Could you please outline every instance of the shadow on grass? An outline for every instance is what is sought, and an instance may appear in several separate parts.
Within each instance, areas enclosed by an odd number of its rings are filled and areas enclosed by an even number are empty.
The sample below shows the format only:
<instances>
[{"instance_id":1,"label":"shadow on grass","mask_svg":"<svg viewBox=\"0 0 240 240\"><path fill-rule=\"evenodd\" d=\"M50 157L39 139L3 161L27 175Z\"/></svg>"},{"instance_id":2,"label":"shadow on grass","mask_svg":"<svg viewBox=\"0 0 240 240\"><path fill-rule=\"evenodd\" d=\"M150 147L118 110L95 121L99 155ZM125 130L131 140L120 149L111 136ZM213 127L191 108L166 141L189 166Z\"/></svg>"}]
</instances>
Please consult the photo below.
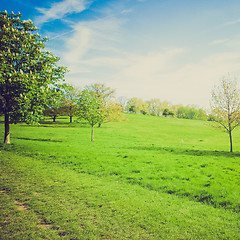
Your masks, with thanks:
<instances>
[{"instance_id":1,"label":"shadow on grass","mask_svg":"<svg viewBox=\"0 0 240 240\"><path fill-rule=\"evenodd\" d=\"M57 122L42 120L44 121L40 121L40 125L37 126L40 127L53 127L51 128L60 127L64 127L62 128L69 127L86 128L89 128L89 123L85 122L75 122L69 123L71 122L67 122L55 121Z\"/></svg>"},{"instance_id":2,"label":"shadow on grass","mask_svg":"<svg viewBox=\"0 0 240 240\"><path fill-rule=\"evenodd\" d=\"M178 155L183 155L202 156L214 156L219 157L217 156L232 157L240 157L240 153L238 152L234 152L220 151L202 150L188 149L178 148L164 147L148 146L150 147L144 146L133 147L137 150L157 151L163 151Z\"/></svg>"},{"instance_id":3,"label":"shadow on grass","mask_svg":"<svg viewBox=\"0 0 240 240\"><path fill-rule=\"evenodd\" d=\"M38 141L45 142L62 142L64 141L56 140L46 139L42 139L28 138L13 137L11 138L22 140Z\"/></svg>"}]
</instances>

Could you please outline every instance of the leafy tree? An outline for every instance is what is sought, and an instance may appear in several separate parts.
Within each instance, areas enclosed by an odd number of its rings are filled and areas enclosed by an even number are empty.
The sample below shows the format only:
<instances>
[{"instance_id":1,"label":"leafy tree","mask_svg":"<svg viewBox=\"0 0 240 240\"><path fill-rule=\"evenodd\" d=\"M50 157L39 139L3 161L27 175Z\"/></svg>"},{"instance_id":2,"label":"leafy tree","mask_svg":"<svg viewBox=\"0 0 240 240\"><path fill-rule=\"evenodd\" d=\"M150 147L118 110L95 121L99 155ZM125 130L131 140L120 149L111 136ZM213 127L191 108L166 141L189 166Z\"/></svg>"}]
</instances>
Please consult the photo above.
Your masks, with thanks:
<instances>
[{"instance_id":1,"label":"leafy tree","mask_svg":"<svg viewBox=\"0 0 240 240\"><path fill-rule=\"evenodd\" d=\"M63 88L58 88L52 87L54 88L49 88L49 91L47 88L48 98L48 102L47 106L44 111L44 115L47 116L52 117L54 123L55 121L56 123L56 119L59 115L63 115L63 111L62 108L61 108L64 96ZM62 87L64 85L58 85Z\"/></svg>"},{"instance_id":2,"label":"leafy tree","mask_svg":"<svg viewBox=\"0 0 240 240\"><path fill-rule=\"evenodd\" d=\"M199 109L195 106L184 106L180 105L177 110L177 117L179 118L190 119L194 119L205 120L207 119L207 115L205 111L203 109Z\"/></svg>"},{"instance_id":3,"label":"leafy tree","mask_svg":"<svg viewBox=\"0 0 240 240\"><path fill-rule=\"evenodd\" d=\"M125 118L124 114L121 112L123 111L123 107L119 104L113 101L111 101L108 106L108 109L109 113L106 117L105 122L116 122L124 120Z\"/></svg>"},{"instance_id":4,"label":"leafy tree","mask_svg":"<svg viewBox=\"0 0 240 240\"><path fill-rule=\"evenodd\" d=\"M230 146L230 152L234 151L233 150L232 136L232 132L240 123L240 93L236 82L231 75L226 75L222 80L219 85L215 87L212 91L212 97L211 106L212 114L214 117L212 119L228 132L229 136Z\"/></svg>"},{"instance_id":5,"label":"leafy tree","mask_svg":"<svg viewBox=\"0 0 240 240\"><path fill-rule=\"evenodd\" d=\"M188 119L198 119L198 113L199 113L198 109L197 109L193 107L192 107L188 109L187 116Z\"/></svg>"},{"instance_id":6,"label":"leafy tree","mask_svg":"<svg viewBox=\"0 0 240 240\"><path fill-rule=\"evenodd\" d=\"M198 108L198 115L197 119L202 120L207 120L208 119L208 115L207 115L206 111L200 108L199 110Z\"/></svg>"},{"instance_id":7,"label":"leafy tree","mask_svg":"<svg viewBox=\"0 0 240 240\"><path fill-rule=\"evenodd\" d=\"M109 112L101 98L97 97L95 91L91 91L87 89L83 90L79 98L77 103L78 113L79 117L85 119L90 125L92 130L91 133L91 141L93 141L93 130L95 125L101 122L108 116Z\"/></svg>"},{"instance_id":8,"label":"leafy tree","mask_svg":"<svg viewBox=\"0 0 240 240\"><path fill-rule=\"evenodd\" d=\"M166 117L169 116L174 116L174 112L166 108L165 108L162 115Z\"/></svg>"},{"instance_id":9,"label":"leafy tree","mask_svg":"<svg viewBox=\"0 0 240 240\"><path fill-rule=\"evenodd\" d=\"M102 109L105 109L105 112L111 113L109 111L109 108L112 104L112 102L111 102L114 97L115 90L108 87L103 84L99 83L95 83L95 84L88 86L87 87L88 90L94 92L96 97L102 102ZM101 127L102 124L105 119L106 118L102 118L102 122L101 120L98 124L98 127Z\"/></svg>"},{"instance_id":10,"label":"leafy tree","mask_svg":"<svg viewBox=\"0 0 240 240\"><path fill-rule=\"evenodd\" d=\"M73 85L67 84L66 84L64 88L64 99L63 97L62 103L60 109L62 114L64 115L68 115L70 119L70 123L72 123L72 119L76 114L76 105L77 101L81 94L79 90L73 87Z\"/></svg>"},{"instance_id":11,"label":"leafy tree","mask_svg":"<svg viewBox=\"0 0 240 240\"><path fill-rule=\"evenodd\" d=\"M158 99L151 99L151 100L146 102L148 106L148 113L153 116L160 116L162 112L162 104L160 100Z\"/></svg>"},{"instance_id":12,"label":"leafy tree","mask_svg":"<svg viewBox=\"0 0 240 240\"><path fill-rule=\"evenodd\" d=\"M147 112L147 107L148 109L147 103L146 103L140 99L135 97L133 98L132 98L128 101L127 106L129 112L132 113L136 113L140 114L138 113L146 114Z\"/></svg>"},{"instance_id":13,"label":"leafy tree","mask_svg":"<svg viewBox=\"0 0 240 240\"><path fill-rule=\"evenodd\" d=\"M177 118L182 118L186 119L188 116L188 111L187 107L181 106L180 105L177 111Z\"/></svg>"},{"instance_id":14,"label":"leafy tree","mask_svg":"<svg viewBox=\"0 0 240 240\"><path fill-rule=\"evenodd\" d=\"M115 91L115 90L110 88L110 87L105 86L105 84L97 83L94 84L86 87L89 91L91 91L95 92L96 97L100 98L102 101L106 102L110 100L114 97Z\"/></svg>"},{"instance_id":15,"label":"leafy tree","mask_svg":"<svg viewBox=\"0 0 240 240\"><path fill-rule=\"evenodd\" d=\"M43 114L44 108L47 104L47 94L46 90L49 86L56 87L58 82L63 79L66 68L57 66L59 58L55 57L49 52L43 51L47 38L41 38L37 32L37 29L34 25L31 20L21 20L22 14L7 13L7 11L3 12L0 12L0 108L5 117L5 130L4 143L10 143L10 123L16 123L19 121L24 121L28 123L33 123L39 121Z\"/></svg>"}]
</instances>

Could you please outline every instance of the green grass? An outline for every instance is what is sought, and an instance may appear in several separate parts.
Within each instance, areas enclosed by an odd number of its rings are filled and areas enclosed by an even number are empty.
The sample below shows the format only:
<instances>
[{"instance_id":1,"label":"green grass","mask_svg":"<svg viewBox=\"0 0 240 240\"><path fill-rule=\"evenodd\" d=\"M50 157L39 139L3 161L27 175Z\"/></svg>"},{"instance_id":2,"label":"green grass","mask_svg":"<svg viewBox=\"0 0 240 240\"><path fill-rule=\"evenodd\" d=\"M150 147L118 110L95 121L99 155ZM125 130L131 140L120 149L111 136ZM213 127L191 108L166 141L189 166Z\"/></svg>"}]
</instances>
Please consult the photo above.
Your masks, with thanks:
<instances>
[{"instance_id":1,"label":"green grass","mask_svg":"<svg viewBox=\"0 0 240 240\"><path fill-rule=\"evenodd\" d=\"M236 129L233 135L235 153L229 153L228 134L210 127L208 122L202 121L173 119L136 115L126 115L127 120L119 123L109 123L100 128L95 128L95 142L90 142L90 128L85 124L68 124L68 118L58 119L56 125L49 122L43 123L39 126L29 126L22 124L11 126L11 146L1 145L0 159L1 165L1 224L0 233L1 239L152 239L239 239L240 181L240 131ZM3 135L3 123L1 127Z\"/></svg>"}]
</instances>

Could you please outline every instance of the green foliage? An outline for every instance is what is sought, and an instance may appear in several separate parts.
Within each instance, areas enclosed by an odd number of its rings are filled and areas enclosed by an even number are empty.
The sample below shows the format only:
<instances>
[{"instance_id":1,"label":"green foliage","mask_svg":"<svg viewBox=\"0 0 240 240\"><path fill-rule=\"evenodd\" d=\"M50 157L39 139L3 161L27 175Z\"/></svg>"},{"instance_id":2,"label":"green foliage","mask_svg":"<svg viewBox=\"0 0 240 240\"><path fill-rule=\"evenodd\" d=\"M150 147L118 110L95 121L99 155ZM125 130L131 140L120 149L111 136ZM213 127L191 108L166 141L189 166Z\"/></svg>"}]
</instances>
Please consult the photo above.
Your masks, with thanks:
<instances>
[{"instance_id":1,"label":"green foliage","mask_svg":"<svg viewBox=\"0 0 240 240\"><path fill-rule=\"evenodd\" d=\"M77 113L79 117L80 118L84 119L89 123L92 128L92 132L91 139L93 142L93 129L94 125L98 124L103 122L105 118L109 115L109 110L105 105L103 100L95 93L97 92L90 90L86 89L84 90L83 90L78 100L77 105Z\"/></svg>"},{"instance_id":2,"label":"green foliage","mask_svg":"<svg viewBox=\"0 0 240 240\"><path fill-rule=\"evenodd\" d=\"M165 108L162 114L162 115L166 117L169 116L174 116L174 112L173 112L170 110L166 108Z\"/></svg>"},{"instance_id":3,"label":"green foliage","mask_svg":"<svg viewBox=\"0 0 240 240\"><path fill-rule=\"evenodd\" d=\"M124 119L124 117L122 113L123 109L118 103L114 101L114 96L115 90L111 89L112 88L107 87L103 84L96 83L96 84L91 85L86 87L83 94L81 95L80 96L80 102L84 103L86 101L85 105L86 103L87 105L89 101L89 97L91 100L91 104L89 105L95 105L95 111L93 106L89 106L84 108L80 106L80 116L81 116L86 120L90 123L91 127L98 123L99 128L104 123L111 121L120 121ZM92 109L90 110L95 112L91 114L91 119L92 119L95 114L94 123L93 122L88 120L90 116L85 115L83 111L89 111L85 108ZM86 98L86 93L88 93L88 99L84 99Z\"/></svg>"},{"instance_id":4,"label":"green foliage","mask_svg":"<svg viewBox=\"0 0 240 240\"><path fill-rule=\"evenodd\" d=\"M63 80L63 78L66 68L57 66L58 58L54 56L49 52L43 51L47 38L41 38L37 32L37 30L31 20L21 20L22 15L20 14L9 13L5 12L0 12L0 111L10 118L10 122L15 123L19 121L25 121L28 123L38 122L42 117L44 108L48 103L48 95L47 90L49 86L53 87L57 87L58 81Z\"/></svg>"},{"instance_id":5,"label":"green foliage","mask_svg":"<svg viewBox=\"0 0 240 240\"><path fill-rule=\"evenodd\" d=\"M79 117L84 119L89 122L90 125L93 126L100 122L102 122L104 118L108 115L108 111L105 108L103 103L100 98L96 96L94 91L90 91L86 89L84 90L83 90L79 98L77 103L78 105L78 115Z\"/></svg>"},{"instance_id":6,"label":"green foliage","mask_svg":"<svg viewBox=\"0 0 240 240\"><path fill-rule=\"evenodd\" d=\"M86 89L88 89L90 91L95 93L95 96L102 100L104 103L106 105L108 101L112 100L112 99L114 96L115 90L111 89L111 88L104 85L105 84L96 83L86 87Z\"/></svg>"},{"instance_id":7,"label":"green foliage","mask_svg":"<svg viewBox=\"0 0 240 240\"><path fill-rule=\"evenodd\" d=\"M57 116L62 115L64 113L62 109L62 103L64 99L64 94L63 90L65 85L64 84L60 84L59 83L58 88L54 87L47 88L47 94L48 92L47 101L47 106L44 111L44 115L47 116L52 117L54 123L56 120Z\"/></svg>"},{"instance_id":8,"label":"green foliage","mask_svg":"<svg viewBox=\"0 0 240 240\"><path fill-rule=\"evenodd\" d=\"M81 94L80 90L77 89L72 86L74 85L69 84L65 84L64 87L64 96L62 100L61 107L60 105L61 114L70 117L70 123L72 123L72 119L76 114L76 106L78 99L79 98Z\"/></svg>"},{"instance_id":9,"label":"green foliage","mask_svg":"<svg viewBox=\"0 0 240 240\"><path fill-rule=\"evenodd\" d=\"M172 104L166 101L161 102L159 99L152 99L149 101L144 102L140 99L136 98L131 98L127 103L127 112L131 113L135 113L139 114L157 116L166 116L164 117L170 116L174 116L178 118L189 119L207 120L207 115L206 111L202 109L195 106L194 106L172 105Z\"/></svg>"},{"instance_id":10,"label":"green foliage","mask_svg":"<svg viewBox=\"0 0 240 240\"><path fill-rule=\"evenodd\" d=\"M177 116L178 118L189 119L194 119L205 120L207 119L207 115L205 111L202 109L198 109L197 107L191 106L184 106L180 105L177 110Z\"/></svg>"},{"instance_id":11,"label":"green foliage","mask_svg":"<svg viewBox=\"0 0 240 240\"><path fill-rule=\"evenodd\" d=\"M128 100L127 105L128 112L133 113L138 113L136 114L142 113L144 116L147 112L147 103L146 103L140 99L136 98L130 98L132 99Z\"/></svg>"},{"instance_id":12,"label":"green foliage","mask_svg":"<svg viewBox=\"0 0 240 240\"><path fill-rule=\"evenodd\" d=\"M146 102L148 106L147 109L148 109L148 113L153 116L161 116L162 112L162 109L163 105L159 99L151 99L151 100Z\"/></svg>"}]
</instances>

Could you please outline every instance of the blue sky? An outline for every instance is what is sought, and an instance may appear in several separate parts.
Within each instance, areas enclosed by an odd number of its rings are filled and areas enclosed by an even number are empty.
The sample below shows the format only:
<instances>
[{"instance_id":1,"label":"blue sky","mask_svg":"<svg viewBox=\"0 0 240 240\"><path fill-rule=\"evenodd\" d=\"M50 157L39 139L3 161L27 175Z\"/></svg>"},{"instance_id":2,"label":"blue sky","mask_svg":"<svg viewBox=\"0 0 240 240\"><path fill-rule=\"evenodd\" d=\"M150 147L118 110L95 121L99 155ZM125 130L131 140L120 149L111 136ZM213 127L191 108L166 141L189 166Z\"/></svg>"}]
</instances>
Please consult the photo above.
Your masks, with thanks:
<instances>
[{"instance_id":1,"label":"blue sky","mask_svg":"<svg viewBox=\"0 0 240 240\"><path fill-rule=\"evenodd\" d=\"M211 89L225 74L232 73L239 77L240 68L240 0L203 0L199 1L187 0L55 0L1 0L1 11L16 12L20 11L23 15L23 19L31 19L38 28L41 36L48 36L50 40L46 48L61 58L61 63L67 66L70 71L66 76L66 80L78 87L82 87L97 82L103 83L115 89L118 96L123 96L128 98L137 97L147 100L158 98L163 101L167 100L174 104L195 104L202 107L208 107L211 95Z\"/></svg>"}]
</instances>

